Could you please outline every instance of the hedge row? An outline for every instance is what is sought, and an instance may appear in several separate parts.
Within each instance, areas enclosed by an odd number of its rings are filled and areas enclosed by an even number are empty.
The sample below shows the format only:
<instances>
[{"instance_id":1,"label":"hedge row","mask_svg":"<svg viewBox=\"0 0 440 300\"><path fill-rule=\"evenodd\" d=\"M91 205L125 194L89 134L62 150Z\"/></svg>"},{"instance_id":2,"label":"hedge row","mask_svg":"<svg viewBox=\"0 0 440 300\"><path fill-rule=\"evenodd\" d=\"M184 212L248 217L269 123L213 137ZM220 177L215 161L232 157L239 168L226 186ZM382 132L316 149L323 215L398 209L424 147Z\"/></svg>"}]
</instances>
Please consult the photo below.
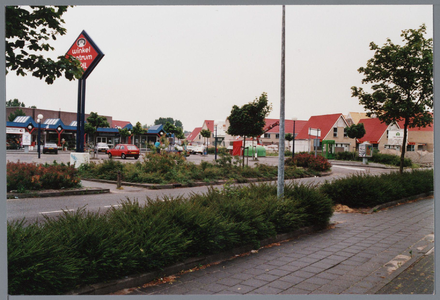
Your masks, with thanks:
<instances>
[{"instance_id":1,"label":"hedge row","mask_svg":"<svg viewBox=\"0 0 440 300\"><path fill-rule=\"evenodd\" d=\"M175 183L190 184L197 181L212 181L233 179L239 182L246 182L246 178L273 178L277 176L278 170L277 166L272 166L264 164L258 164L253 167L248 166L240 167L240 160L228 154L224 155L221 154L216 162L203 161L199 164L195 164L186 160L184 156L177 153L165 153L160 154L152 153L146 153L143 161L138 161L131 164L125 164L115 160L106 160L101 163L91 163L82 165L79 169L82 178L91 178L112 180L116 180L118 171L121 172L124 181L143 183L154 183L158 184L169 183ZM285 174L286 178L298 178L317 175L319 174L316 170L297 168L293 166L285 169Z\"/></svg>"},{"instance_id":2,"label":"hedge row","mask_svg":"<svg viewBox=\"0 0 440 300\"><path fill-rule=\"evenodd\" d=\"M77 170L72 166L63 164L58 164L55 162L52 164L41 164L17 162L7 162L7 191L9 192L15 190L19 192L23 192L27 190L61 189L80 187L80 179Z\"/></svg>"},{"instance_id":3,"label":"hedge row","mask_svg":"<svg viewBox=\"0 0 440 300\"><path fill-rule=\"evenodd\" d=\"M389 154L380 153L376 151L374 151L372 158L368 158L368 161L382 164L396 166L400 166L400 156ZM363 161L362 160L361 156L360 158L358 152L350 152L346 151L344 152L339 152L335 154L335 159L338 160ZM404 162L404 167L411 167L412 163L411 159L405 157Z\"/></svg>"},{"instance_id":4,"label":"hedge row","mask_svg":"<svg viewBox=\"0 0 440 300\"><path fill-rule=\"evenodd\" d=\"M136 200L124 200L120 208L110 210L102 214L87 212L84 208L74 212L66 212L59 218L47 218L42 222L28 225L24 221L8 223L8 276L9 294L41 295L46 294L61 294L85 284L95 283L159 269L190 257L216 253L249 243L259 248L259 240L312 225L326 227L332 214L332 201L313 186L288 184L285 188L285 197L282 201L276 197L276 185L261 184L244 187L234 187L227 185L221 190L212 188L205 194L195 194L186 199L182 197L157 199L147 199L145 204L141 204Z\"/></svg>"},{"instance_id":5,"label":"hedge row","mask_svg":"<svg viewBox=\"0 0 440 300\"><path fill-rule=\"evenodd\" d=\"M335 204L341 204L346 205L352 208L373 207L377 205L424 193L433 191L434 186L433 175L433 169L429 170L414 170L401 174L398 172L373 176L366 174L356 174L343 178L334 180L330 182L326 181L327 182L321 186L320 190L331 198Z\"/></svg>"}]
</instances>

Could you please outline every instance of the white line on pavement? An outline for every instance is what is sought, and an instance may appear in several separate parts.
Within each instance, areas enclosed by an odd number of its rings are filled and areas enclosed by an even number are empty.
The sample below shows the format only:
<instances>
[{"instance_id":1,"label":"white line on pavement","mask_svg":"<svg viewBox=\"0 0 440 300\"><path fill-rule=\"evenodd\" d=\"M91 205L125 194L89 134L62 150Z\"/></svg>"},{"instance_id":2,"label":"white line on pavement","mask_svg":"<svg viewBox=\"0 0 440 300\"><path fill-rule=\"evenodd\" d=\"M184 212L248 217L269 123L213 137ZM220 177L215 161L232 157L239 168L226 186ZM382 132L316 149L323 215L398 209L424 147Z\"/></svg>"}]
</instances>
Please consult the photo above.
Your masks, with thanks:
<instances>
[{"instance_id":1,"label":"white line on pavement","mask_svg":"<svg viewBox=\"0 0 440 300\"><path fill-rule=\"evenodd\" d=\"M352 167L342 166L337 165L333 165L332 167L336 167L340 168L353 170L366 171L365 169Z\"/></svg>"},{"instance_id":2,"label":"white line on pavement","mask_svg":"<svg viewBox=\"0 0 440 300\"><path fill-rule=\"evenodd\" d=\"M46 214L55 213L59 213L65 211L74 211L74 209L69 209L67 210L60 210L45 212L40 212L40 214Z\"/></svg>"},{"instance_id":3,"label":"white line on pavement","mask_svg":"<svg viewBox=\"0 0 440 300\"><path fill-rule=\"evenodd\" d=\"M112 205L104 206L104 208L116 207L123 206L120 204L118 205Z\"/></svg>"}]
</instances>

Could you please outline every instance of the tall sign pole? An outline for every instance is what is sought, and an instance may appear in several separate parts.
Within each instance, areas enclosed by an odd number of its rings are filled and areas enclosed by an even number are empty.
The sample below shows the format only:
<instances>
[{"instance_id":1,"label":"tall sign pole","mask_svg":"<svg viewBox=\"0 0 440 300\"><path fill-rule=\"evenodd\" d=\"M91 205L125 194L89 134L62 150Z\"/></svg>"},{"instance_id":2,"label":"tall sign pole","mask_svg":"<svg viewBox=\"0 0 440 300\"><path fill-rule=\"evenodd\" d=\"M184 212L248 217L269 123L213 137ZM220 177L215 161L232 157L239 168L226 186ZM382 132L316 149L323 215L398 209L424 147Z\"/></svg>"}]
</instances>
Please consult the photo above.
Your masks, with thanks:
<instances>
[{"instance_id":1,"label":"tall sign pole","mask_svg":"<svg viewBox=\"0 0 440 300\"><path fill-rule=\"evenodd\" d=\"M284 196L284 159L285 143L284 139L285 131L285 5L283 5L282 10L282 39L281 72L281 88L280 111L280 116L279 149L278 177L277 188L277 197L280 198Z\"/></svg>"},{"instance_id":2,"label":"tall sign pole","mask_svg":"<svg viewBox=\"0 0 440 300\"><path fill-rule=\"evenodd\" d=\"M77 113L76 152L84 152L84 137L85 133L84 129L85 119L85 105L86 83L87 78L103 57L104 55L87 33L83 30L70 48L66 55L68 57L73 57L81 62L81 67L83 68L84 72L78 83L78 98Z\"/></svg>"}]
</instances>

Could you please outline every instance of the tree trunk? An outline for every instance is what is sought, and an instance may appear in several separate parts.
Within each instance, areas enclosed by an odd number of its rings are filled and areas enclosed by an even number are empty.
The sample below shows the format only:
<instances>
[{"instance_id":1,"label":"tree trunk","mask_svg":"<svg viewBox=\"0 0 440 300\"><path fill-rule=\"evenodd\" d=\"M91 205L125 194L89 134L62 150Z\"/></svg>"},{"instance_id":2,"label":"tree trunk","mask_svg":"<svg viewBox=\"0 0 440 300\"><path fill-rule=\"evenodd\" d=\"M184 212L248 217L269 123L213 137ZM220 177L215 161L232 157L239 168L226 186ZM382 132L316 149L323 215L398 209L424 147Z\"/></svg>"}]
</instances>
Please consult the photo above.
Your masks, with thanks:
<instances>
[{"instance_id":1,"label":"tree trunk","mask_svg":"<svg viewBox=\"0 0 440 300\"><path fill-rule=\"evenodd\" d=\"M404 133L403 140L401 148L400 166L400 168L399 170L401 175L403 172L404 160L406 148L407 134L406 135L409 121L408 118L405 118L404 125Z\"/></svg>"}]
</instances>

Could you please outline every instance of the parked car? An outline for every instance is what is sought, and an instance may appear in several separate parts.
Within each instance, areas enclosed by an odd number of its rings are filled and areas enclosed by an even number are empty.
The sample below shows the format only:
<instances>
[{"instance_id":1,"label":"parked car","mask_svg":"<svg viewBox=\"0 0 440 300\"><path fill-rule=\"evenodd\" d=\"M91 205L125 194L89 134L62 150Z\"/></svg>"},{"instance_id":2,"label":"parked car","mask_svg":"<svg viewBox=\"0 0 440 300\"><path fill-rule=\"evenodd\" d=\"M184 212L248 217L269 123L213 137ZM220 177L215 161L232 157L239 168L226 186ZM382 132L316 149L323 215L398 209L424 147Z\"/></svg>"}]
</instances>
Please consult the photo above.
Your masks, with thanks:
<instances>
[{"instance_id":1,"label":"parked car","mask_svg":"<svg viewBox=\"0 0 440 300\"><path fill-rule=\"evenodd\" d=\"M108 157L111 158L114 156L120 156L123 160L127 157L133 157L138 160L140 153L139 149L137 146L130 144L117 144L114 148L107 150Z\"/></svg>"},{"instance_id":2,"label":"parked car","mask_svg":"<svg viewBox=\"0 0 440 300\"><path fill-rule=\"evenodd\" d=\"M95 148L96 151L99 152L103 152L107 153L107 150L109 150L109 146L105 143L97 143L96 147Z\"/></svg>"},{"instance_id":3,"label":"parked car","mask_svg":"<svg viewBox=\"0 0 440 300\"><path fill-rule=\"evenodd\" d=\"M191 153L194 154L201 153L199 154L204 154L205 148L205 146L203 145L198 145L196 146L191 149Z\"/></svg>"},{"instance_id":4,"label":"parked car","mask_svg":"<svg viewBox=\"0 0 440 300\"><path fill-rule=\"evenodd\" d=\"M42 154L51 153L57 154L58 152L58 147L56 143L51 143L49 142L44 144L42 152L44 153Z\"/></svg>"}]
</instances>

